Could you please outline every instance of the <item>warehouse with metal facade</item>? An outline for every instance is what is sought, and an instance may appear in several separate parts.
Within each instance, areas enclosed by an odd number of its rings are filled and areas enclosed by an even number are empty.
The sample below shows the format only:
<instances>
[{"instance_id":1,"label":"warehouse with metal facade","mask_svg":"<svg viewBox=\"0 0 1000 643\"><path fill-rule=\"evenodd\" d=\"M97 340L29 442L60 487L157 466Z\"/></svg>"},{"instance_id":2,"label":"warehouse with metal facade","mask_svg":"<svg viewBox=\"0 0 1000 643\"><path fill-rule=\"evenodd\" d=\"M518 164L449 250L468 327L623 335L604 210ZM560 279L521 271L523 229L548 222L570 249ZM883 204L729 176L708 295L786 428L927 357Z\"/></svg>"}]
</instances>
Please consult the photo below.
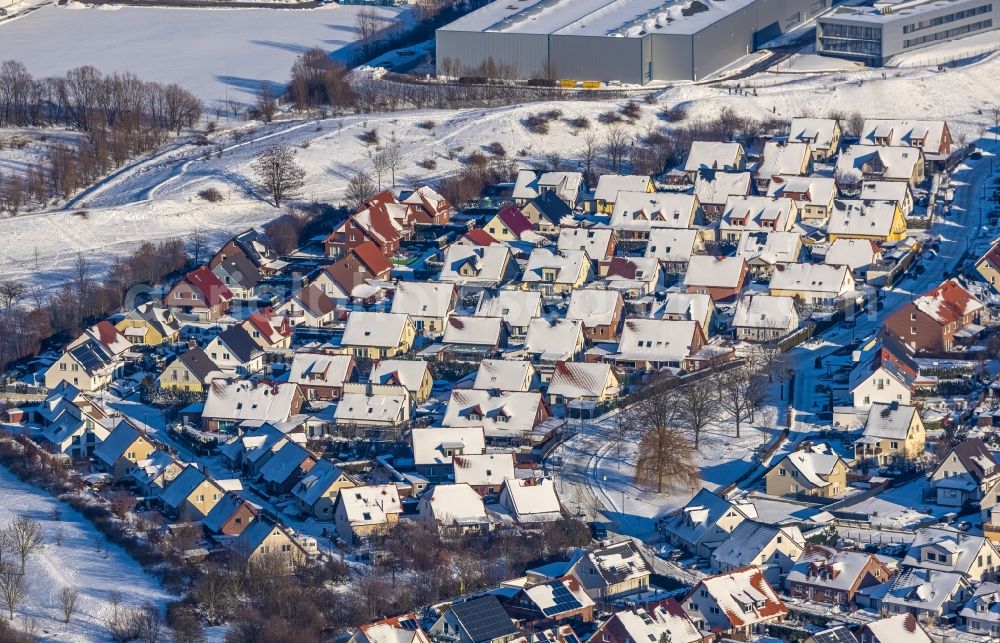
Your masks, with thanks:
<instances>
[{"instance_id":1,"label":"warehouse with metal facade","mask_svg":"<svg viewBox=\"0 0 1000 643\"><path fill-rule=\"evenodd\" d=\"M830 0L498 0L437 30L436 37L436 62L439 75L476 75L475 70L488 59L513 70L519 79L569 79L643 84L656 80L697 80L724 67L828 8Z\"/></svg>"}]
</instances>

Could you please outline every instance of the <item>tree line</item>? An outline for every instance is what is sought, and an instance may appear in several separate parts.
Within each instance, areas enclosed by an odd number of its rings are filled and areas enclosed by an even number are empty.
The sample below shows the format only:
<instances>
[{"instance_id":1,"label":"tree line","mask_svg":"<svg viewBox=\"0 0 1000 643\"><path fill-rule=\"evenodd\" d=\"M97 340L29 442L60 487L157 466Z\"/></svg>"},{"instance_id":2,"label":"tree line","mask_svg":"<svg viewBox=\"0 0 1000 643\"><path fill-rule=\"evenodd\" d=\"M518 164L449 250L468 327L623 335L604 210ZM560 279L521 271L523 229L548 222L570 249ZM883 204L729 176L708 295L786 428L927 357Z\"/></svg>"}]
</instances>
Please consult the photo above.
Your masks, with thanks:
<instances>
[{"instance_id":1,"label":"tree line","mask_svg":"<svg viewBox=\"0 0 1000 643\"><path fill-rule=\"evenodd\" d=\"M35 78L21 62L11 60L0 63L0 127L66 127L83 133L76 141L48 142L42 161L34 164L23 173L0 175L0 209L15 213L30 202L43 203L52 198L67 198L83 187L137 155L156 148L171 134L196 124L201 117L203 106L199 99L179 85L144 81L131 72L104 74L92 66L77 67L58 77Z\"/></svg>"}]
</instances>

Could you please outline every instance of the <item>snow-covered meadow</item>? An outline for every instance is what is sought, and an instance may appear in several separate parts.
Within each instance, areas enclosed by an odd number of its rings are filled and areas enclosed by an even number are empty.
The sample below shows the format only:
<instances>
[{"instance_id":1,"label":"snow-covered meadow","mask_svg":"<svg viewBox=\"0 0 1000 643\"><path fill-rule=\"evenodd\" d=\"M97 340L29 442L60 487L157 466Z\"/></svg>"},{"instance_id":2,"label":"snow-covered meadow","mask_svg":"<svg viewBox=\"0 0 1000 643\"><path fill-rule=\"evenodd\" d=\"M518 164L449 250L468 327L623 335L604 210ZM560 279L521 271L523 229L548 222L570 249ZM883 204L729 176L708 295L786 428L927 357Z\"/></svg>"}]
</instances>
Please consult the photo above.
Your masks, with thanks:
<instances>
[{"instance_id":1,"label":"snow-covered meadow","mask_svg":"<svg viewBox=\"0 0 1000 643\"><path fill-rule=\"evenodd\" d=\"M21 629L35 631L42 640L84 642L103 640L106 635L106 623L113 609L109 596L115 589L122 594L122 607L139 607L148 601L161 609L171 596L131 558L119 547L106 543L103 536L86 520L70 507L43 491L22 482L6 469L0 466L0 487L3 491L0 506L0 526L5 526L20 514L42 522L44 546L28 560L28 596L23 606L15 611L15 625ZM77 611L68 624L64 623L59 594L66 587L78 589Z\"/></svg>"},{"instance_id":2,"label":"snow-covered meadow","mask_svg":"<svg viewBox=\"0 0 1000 643\"><path fill-rule=\"evenodd\" d=\"M131 71L145 80L179 84L199 96L208 106L227 99L251 103L263 83L286 84L293 61L310 48L319 47L336 55L348 53L358 37L355 17L362 6L330 4L313 9L248 9L168 8L73 4L67 6L47 5L16 20L0 23L0 60L21 60L35 76L58 75L80 65L92 65L106 73ZM386 26L409 19L406 8L376 7Z\"/></svg>"}]
</instances>

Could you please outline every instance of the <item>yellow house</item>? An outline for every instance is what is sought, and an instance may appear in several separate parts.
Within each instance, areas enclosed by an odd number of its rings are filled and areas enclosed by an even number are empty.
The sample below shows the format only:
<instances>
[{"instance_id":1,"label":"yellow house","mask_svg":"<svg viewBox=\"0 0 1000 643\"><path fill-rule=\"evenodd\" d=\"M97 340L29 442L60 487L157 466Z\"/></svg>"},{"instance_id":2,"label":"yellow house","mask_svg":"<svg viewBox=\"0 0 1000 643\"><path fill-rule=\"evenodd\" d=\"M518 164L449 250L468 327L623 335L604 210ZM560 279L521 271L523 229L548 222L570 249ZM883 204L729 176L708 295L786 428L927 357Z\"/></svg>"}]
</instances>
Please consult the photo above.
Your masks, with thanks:
<instances>
[{"instance_id":1,"label":"yellow house","mask_svg":"<svg viewBox=\"0 0 1000 643\"><path fill-rule=\"evenodd\" d=\"M129 342L140 345L155 346L165 343L171 343L178 340L180 331L180 324L169 309L149 303L138 305L114 326Z\"/></svg>"},{"instance_id":2,"label":"yellow house","mask_svg":"<svg viewBox=\"0 0 1000 643\"><path fill-rule=\"evenodd\" d=\"M355 356L375 360L388 357L396 357L410 352L416 335L415 326L407 314L361 311L352 311L348 318L341 344L344 351Z\"/></svg>"},{"instance_id":3,"label":"yellow house","mask_svg":"<svg viewBox=\"0 0 1000 643\"><path fill-rule=\"evenodd\" d=\"M985 280L993 286L994 290L1000 290L1000 242L996 242L989 250L976 264L976 270Z\"/></svg>"},{"instance_id":4,"label":"yellow house","mask_svg":"<svg viewBox=\"0 0 1000 643\"><path fill-rule=\"evenodd\" d=\"M880 466L888 465L898 460L913 460L925 451L926 431L916 407L894 403L872 403L862 437L855 441L855 460L872 459Z\"/></svg>"},{"instance_id":5,"label":"yellow house","mask_svg":"<svg viewBox=\"0 0 1000 643\"><path fill-rule=\"evenodd\" d=\"M94 456L103 467L107 471L117 480L121 480L136 470L139 462L147 460L157 447L145 435L140 429L127 420L121 420L115 427L105 440L94 450Z\"/></svg>"},{"instance_id":6,"label":"yellow house","mask_svg":"<svg viewBox=\"0 0 1000 643\"><path fill-rule=\"evenodd\" d=\"M642 193L652 193L656 188L650 176L628 175L601 175L595 190L593 200L588 202L588 209L603 214L610 215L613 211L619 192Z\"/></svg>"},{"instance_id":7,"label":"yellow house","mask_svg":"<svg viewBox=\"0 0 1000 643\"><path fill-rule=\"evenodd\" d=\"M498 241L516 241L521 239L524 233L533 231L534 227L530 220L514 205L508 205L500 210L497 214L484 225L485 231L494 239Z\"/></svg>"},{"instance_id":8,"label":"yellow house","mask_svg":"<svg viewBox=\"0 0 1000 643\"><path fill-rule=\"evenodd\" d=\"M221 375L221 371L201 348L194 348L182 354L169 363L157 380L160 388L166 390L183 391L200 393L205 391L208 383L217 375Z\"/></svg>"},{"instance_id":9,"label":"yellow house","mask_svg":"<svg viewBox=\"0 0 1000 643\"><path fill-rule=\"evenodd\" d=\"M385 359L378 362L373 368L368 381L374 386L400 386L406 389L413 401L418 404L429 399L433 386L433 378L428 363L422 360Z\"/></svg>"},{"instance_id":10,"label":"yellow house","mask_svg":"<svg viewBox=\"0 0 1000 643\"><path fill-rule=\"evenodd\" d=\"M899 202L886 200L875 201L856 199L839 199L834 201L828 226L828 235L831 243L839 238L866 239L878 242L896 241L905 238L907 234L906 220Z\"/></svg>"},{"instance_id":11,"label":"yellow house","mask_svg":"<svg viewBox=\"0 0 1000 643\"><path fill-rule=\"evenodd\" d=\"M592 263L586 252L582 250L562 250L554 251L548 248L535 248L529 257L528 262L522 277L522 286L526 289L538 290L547 295L558 294L568 294L586 283L591 271Z\"/></svg>"},{"instance_id":12,"label":"yellow house","mask_svg":"<svg viewBox=\"0 0 1000 643\"><path fill-rule=\"evenodd\" d=\"M199 468L189 465L168 485L159 498L168 512L187 520L202 520L225 495L225 491L218 483Z\"/></svg>"},{"instance_id":13,"label":"yellow house","mask_svg":"<svg viewBox=\"0 0 1000 643\"><path fill-rule=\"evenodd\" d=\"M848 466L845 461L826 447L820 444L790 454L777 463L765 476L767 494L777 496L809 496L827 498L837 497L846 490Z\"/></svg>"},{"instance_id":14,"label":"yellow house","mask_svg":"<svg viewBox=\"0 0 1000 643\"><path fill-rule=\"evenodd\" d=\"M288 573L308 558L309 552L281 525L265 520L255 520L247 527L239 537L231 541L230 547L246 561L259 561L264 558L271 558L283 562Z\"/></svg>"},{"instance_id":15,"label":"yellow house","mask_svg":"<svg viewBox=\"0 0 1000 643\"><path fill-rule=\"evenodd\" d=\"M299 509L319 520L333 520L335 502L340 492L345 489L356 487L357 483L354 479L327 460L320 460L295 486L291 492Z\"/></svg>"}]
</instances>

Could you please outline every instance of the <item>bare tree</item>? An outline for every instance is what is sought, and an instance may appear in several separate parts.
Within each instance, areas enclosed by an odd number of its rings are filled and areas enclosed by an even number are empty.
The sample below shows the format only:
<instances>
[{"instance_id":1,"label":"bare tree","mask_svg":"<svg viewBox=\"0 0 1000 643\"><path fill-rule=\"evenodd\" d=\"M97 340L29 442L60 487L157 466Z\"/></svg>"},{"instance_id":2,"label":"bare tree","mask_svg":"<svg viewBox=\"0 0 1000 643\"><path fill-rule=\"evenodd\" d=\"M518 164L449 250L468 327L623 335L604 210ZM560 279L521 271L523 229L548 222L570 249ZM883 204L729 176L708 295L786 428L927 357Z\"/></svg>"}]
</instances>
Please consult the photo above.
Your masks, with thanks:
<instances>
[{"instance_id":1,"label":"bare tree","mask_svg":"<svg viewBox=\"0 0 1000 643\"><path fill-rule=\"evenodd\" d=\"M583 140L584 144L580 153L584 171L584 177L588 185L594 185L596 182L595 164L600 148L596 133L592 131L588 131L584 136Z\"/></svg>"},{"instance_id":2,"label":"bare tree","mask_svg":"<svg viewBox=\"0 0 1000 643\"><path fill-rule=\"evenodd\" d=\"M41 522L20 514L6 529L7 536L13 549L18 555L20 559L20 573L24 573L28 557L42 547L43 543Z\"/></svg>"},{"instance_id":3,"label":"bare tree","mask_svg":"<svg viewBox=\"0 0 1000 643\"><path fill-rule=\"evenodd\" d=\"M392 187L396 186L396 172L402 160L402 156L401 145L394 133L384 150L386 163L391 175Z\"/></svg>"},{"instance_id":4,"label":"bare tree","mask_svg":"<svg viewBox=\"0 0 1000 643\"><path fill-rule=\"evenodd\" d=\"M616 125L609 128L605 134L604 145L604 149L607 156L613 172L617 173L621 171L622 164L628 151L629 145L628 135L622 127Z\"/></svg>"},{"instance_id":5,"label":"bare tree","mask_svg":"<svg viewBox=\"0 0 1000 643\"><path fill-rule=\"evenodd\" d=\"M146 602L136 613L136 619L138 634L138 640L144 643L158 643L162 640L164 633L164 625L162 616L158 608L150 602Z\"/></svg>"},{"instance_id":6,"label":"bare tree","mask_svg":"<svg viewBox=\"0 0 1000 643\"><path fill-rule=\"evenodd\" d=\"M374 51L376 41L382 22L382 18L373 7L366 6L359 11L356 17L355 24L358 34L358 40L361 45L363 53L367 57L371 56Z\"/></svg>"},{"instance_id":7,"label":"bare tree","mask_svg":"<svg viewBox=\"0 0 1000 643\"><path fill-rule=\"evenodd\" d=\"M722 371L717 372L713 377L718 390L720 407L732 418L735 424L735 437L740 438L742 422L753 421L756 412L766 397L766 386L760 373L753 364L748 360L739 366Z\"/></svg>"},{"instance_id":8,"label":"bare tree","mask_svg":"<svg viewBox=\"0 0 1000 643\"><path fill-rule=\"evenodd\" d=\"M676 389L676 395L679 403L678 424L693 438L693 445L696 450L700 447L702 431L719 417L719 405L714 385L707 379L699 379L680 386Z\"/></svg>"},{"instance_id":9,"label":"bare tree","mask_svg":"<svg viewBox=\"0 0 1000 643\"><path fill-rule=\"evenodd\" d=\"M114 516L120 520L124 521L135 507L137 503L136 497L131 493L124 489L119 489L112 492L108 498L109 506Z\"/></svg>"},{"instance_id":10,"label":"bare tree","mask_svg":"<svg viewBox=\"0 0 1000 643\"><path fill-rule=\"evenodd\" d=\"M14 611L23 603L27 596L28 592L28 584L25 573L16 569L12 566L9 566L0 571L0 597L7 608L10 620L14 619Z\"/></svg>"},{"instance_id":11,"label":"bare tree","mask_svg":"<svg viewBox=\"0 0 1000 643\"><path fill-rule=\"evenodd\" d=\"M64 619L64 623L69 623L76 609L78 594L78 590L74 587L69 586L62 588L59 594L60 605Z\"/></svg>"},{"instance_id":12,"label":"bare tree","mask_svg":"<svg viewBox=\"0 0 1000 643\"><path fill-rule=\"evenodd\" d=\"M276 99L274 97L270 83L264 81L257 93L256 100L256 110L261 118L266 123L270 123L273 119L278 107Z\"/></svg>"},{"instance_id":13,"label":"bare tree","mask_svg":"<svg viewBox=\"0 0 1000 643\"><path fill-rule=\"evenodd\" d=\"M27 291L27 287L21 282L11 279L0 281L0 304L5 308L10 308L16 300L23 296Z\"/></svg>"},{"instance_id":14,"label":"bare tree","mask_svg":"<svg viewBox=\"0 0 1000 643\"><path fill-rule=\"evenodd\" d=\"M693 448L680 429L676 428L682 403L675 391L651 386L644 393L644 397L626 409L627 421L640 436L639 451L635 467L635 482L655 486L657 493L663 493L668 487L678 485L688 487L696 484L700 476L695 460Z\"/></svg>"},{"instance_id":15,"label":"bare tree","mask_svg":"<svg viewBox=\"0 0 1000 643\"><path fill-rule=\"evenodd\" d=\"M285 146L272 146L259 154L253 161L252 168L255 174L258 188L264 193L271 196L276 207L280 207L281 203L287 198L293 196L305 185L305 171L295 160L295 152L292 148Z\"/></svg>"},{"instance_id":16,"label":"bare tree","mask_svg":"<svg viewBox=\"0 0 1000 643\"><path fill-rule=\"evenodd\" d=\"M351 209L355 209L376 193L376 185L372 177L363 171L359 171L352 175L348 182L345 194L345 199L348 205Z\"/></svg>"},{"instance_id":17,"label":"bare tree","mask_svg":"<svg viewBox=\"0 0 1000 643\"><path fill-rule=\"evenodd\" d=\"M372 168L376 177L379 192L382 188L382 178L385 173L389 171L389 163L387 153L383 148L373 153L370 153Z\"/></svg>"}]
</instances>

